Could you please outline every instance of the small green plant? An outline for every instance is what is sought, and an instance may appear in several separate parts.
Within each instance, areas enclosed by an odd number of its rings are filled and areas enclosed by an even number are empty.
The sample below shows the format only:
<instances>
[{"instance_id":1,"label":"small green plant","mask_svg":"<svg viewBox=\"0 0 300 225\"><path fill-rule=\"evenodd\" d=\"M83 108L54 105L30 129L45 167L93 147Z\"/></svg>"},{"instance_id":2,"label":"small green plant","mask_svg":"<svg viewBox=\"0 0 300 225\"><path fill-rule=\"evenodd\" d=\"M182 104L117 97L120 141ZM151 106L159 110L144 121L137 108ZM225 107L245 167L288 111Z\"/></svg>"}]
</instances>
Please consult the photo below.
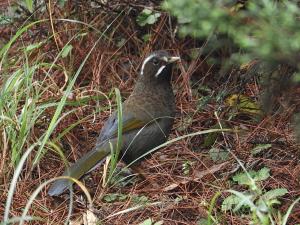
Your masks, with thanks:
<instances>
[{"instance_id":1,"label":"small green plant","mask_svg":"<svg viewBox=\"0 0 300 225\"><path fill-rule=\"evenodd\" d=\"M209 151L209 155L211 159L215 162L221 162L227 160L229 157L229 152L226 150L218 148L211 148Z\"/></svg>"},{"instance_id":2,"label":"small green plant","mask_svg":"<svg viewBox=\"0 0 300 225\"><path fill-rule=\"evenodd\" d=\"M103 198L104 201L108 203L111 203L121 201L125 201L128 197L127 195L118 193L112 193L105 195Z\"/></svg>"},{"instance_id":3,"label":"small green plant","mask_svg":"<svg viewBox=\"0 0 300 225\"><path fill-rule=\"evenodd\" d=\"M109 183L112 178L116 169L117 163L119 158L120 150L121 152L122 137L123 123L118 123L117 138L117 143L114 147L111 143L111 151L110 168L108 181ZM115 88L116 97L117 107L117 117L118 121L122 121L123 116L122 103L121 95L119 89Z\"/></svg>"},{"instance_id":4,"label":"small green plant","mask_svg":"<svg viewBox=\"0 0 300 225\"><path fill-rule=\"evenodd\" d=\"M247 190L243 192L234 190L228 190L231 194L223 200L222 207L221 206L222 211L226 211L230 210L234 212L242 212L246 214L252 215L252 222L255 224L261 224L263 225L272 224L282 218L280 211L274 208L275 205L281 204L278 198L284 195L288 192L286 188L278 188L267 191L258 185L258 182L266 180L270 177L270 170L266 167L256 171L250 171L246 173L238 173L233 177L233 181L237 182L238 185L246 186Z\"/></svg>"},{"instance_id":5,"label":"small green plant","mask_svg":"<svg viewBox=\"0 0 300 225\"><path fill-rule=\"evenodd\" d=\"M161 15L162 14L158 12L154 12L152 9L148 8L145 8L138 16L136 20L138 24L138 25L142 27L147 25L151 25L157 22L158 19Z\"/></svg>"},{"instance_id":6,"label":"small green plant","mask_svg":"<svg viewBox=\"0 0 300 225\"><path fill-rule=\"evenodd\" d=\"M133 195L131 200L134 205L145 205L149 203L150 203L150 201L147 196L141 195Z\"/></svg>"}]
</instances>

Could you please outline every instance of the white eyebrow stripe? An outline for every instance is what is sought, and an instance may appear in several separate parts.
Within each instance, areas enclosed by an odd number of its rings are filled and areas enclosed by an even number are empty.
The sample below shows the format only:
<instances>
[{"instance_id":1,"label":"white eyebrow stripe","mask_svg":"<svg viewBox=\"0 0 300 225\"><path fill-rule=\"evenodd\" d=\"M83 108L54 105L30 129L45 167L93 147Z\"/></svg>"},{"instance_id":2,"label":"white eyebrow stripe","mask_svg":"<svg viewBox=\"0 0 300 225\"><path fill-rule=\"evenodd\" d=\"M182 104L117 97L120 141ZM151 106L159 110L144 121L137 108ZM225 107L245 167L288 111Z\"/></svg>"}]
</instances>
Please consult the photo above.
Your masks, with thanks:
<instances>
[{"instance_id":1,"label":"white eyebrow stripe","mask_svg":"<svg viewBox=\"0 0 300 225\"><path fill-rule=\"evenodd\" d=\"M141 69L141 75L143 75L145 64L149 61L154 57L156 56L156 54L152 54L146 58L143 63Z\"/></svg>"},{"instance_id":2,"label":"white eyebrow stripe","mask_svg":"<svg viewBox=\"0 0 300 225\"><path fill-rule=\"evenodd\" d=\"M160 67L155 75L155 77L158 77L159 75L163 70L166 66L167 65L164 65Z\"/></svg>"}]
</instances>

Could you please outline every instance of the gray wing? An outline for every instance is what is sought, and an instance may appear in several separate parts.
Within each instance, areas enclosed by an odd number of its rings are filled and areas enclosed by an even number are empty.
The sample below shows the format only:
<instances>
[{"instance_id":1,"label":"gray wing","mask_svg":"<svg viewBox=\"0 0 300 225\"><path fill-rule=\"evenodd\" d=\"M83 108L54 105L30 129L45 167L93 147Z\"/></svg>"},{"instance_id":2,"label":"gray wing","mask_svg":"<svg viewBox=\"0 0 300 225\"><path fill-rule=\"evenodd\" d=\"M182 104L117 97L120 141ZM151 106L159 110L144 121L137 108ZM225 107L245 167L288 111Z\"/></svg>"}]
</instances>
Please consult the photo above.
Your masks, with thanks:
<instances>
[{"instance_id":1,"label":"gray wing","mask_svg":"<svg viewBox=\"0 0 300 225\"><path fill-rule=\"evenodd\" d=\"M116 112L113 112L113 113L104 124L99 135L97 142L102 142L109 139L113 137L115 130L118 126L118 120Z\"/></svg>"},{"instance_id":2,"label":"gray wing","mask_svg":"<svg viewBox=\"0 0 300 225\"><path fill-rule=\"evenodd\" d=\"M118 125L118 123L117 112L113 112L113 113L108 119L105 123L101 131L97 140L97 143L101 143L104 141L117 137ZM135 129L140 126L142 126L145 124L140 120L136 119L130 112L126 111L126 113L123 113L122 122L123 128L122 132L123 134L127 132L131 131L131 129ZM136 123L138 125L134 126L134 124L131 128L132 123Z\"/></svg>"}]
</instances>

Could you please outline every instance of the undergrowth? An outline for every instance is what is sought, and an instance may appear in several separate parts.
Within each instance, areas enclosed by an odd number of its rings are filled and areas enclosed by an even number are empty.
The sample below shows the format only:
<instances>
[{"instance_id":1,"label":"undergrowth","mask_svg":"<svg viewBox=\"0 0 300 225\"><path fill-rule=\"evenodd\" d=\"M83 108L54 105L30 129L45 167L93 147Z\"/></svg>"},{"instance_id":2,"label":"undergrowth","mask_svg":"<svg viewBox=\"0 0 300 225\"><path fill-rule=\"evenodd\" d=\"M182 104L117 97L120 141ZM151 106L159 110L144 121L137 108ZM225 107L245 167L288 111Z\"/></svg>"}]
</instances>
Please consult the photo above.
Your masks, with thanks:
<instances>
[{"instance_id":1,"label":"undergrowth","mask_svg":"<svg viewBox=\"0 0 300 225\"><path fill-rule=\"evenodd\" d=\"M261 93L260 76L247 76L257 64L251 61L239 68L222 69L214 60L224 56L222 51L206 51L207 40L201 41L188 37L177 36L177 23L156 4L147 4L143 0L132 3L113 1L107 4L102 3L94 7L82 2L76 6L70 1L63 4L31 5L29 1L21 7L21 14L1 26L0 99L0 180L0 216L2 223L59 224L68 221L81 221L85 216L102 224L161 224L300 224L299 191L299 146L296 142L290 123L293 114L298 106L295 102L286 108L268 116L263 114L258 97ZM130 94L145 55L156 49L166 49L182 57L181 64L175 69L172 81L176 96L177 110L176 120L170 140L156 153L142 165L149 176L148 180L140 182L137 178L129 179L117 170L114 158L110 168L106 165L77 183L68 197L50 198L47 194L48 184L61 174L68 162L76 160L91 148L105 120L113 111L121 108L121 98L126 99ZM160 188L152 187L151 183L157 183ZM78 198L83 192L85 198ZM105 184L110 180L110 185Z\"/></svg>"}]
</instances>

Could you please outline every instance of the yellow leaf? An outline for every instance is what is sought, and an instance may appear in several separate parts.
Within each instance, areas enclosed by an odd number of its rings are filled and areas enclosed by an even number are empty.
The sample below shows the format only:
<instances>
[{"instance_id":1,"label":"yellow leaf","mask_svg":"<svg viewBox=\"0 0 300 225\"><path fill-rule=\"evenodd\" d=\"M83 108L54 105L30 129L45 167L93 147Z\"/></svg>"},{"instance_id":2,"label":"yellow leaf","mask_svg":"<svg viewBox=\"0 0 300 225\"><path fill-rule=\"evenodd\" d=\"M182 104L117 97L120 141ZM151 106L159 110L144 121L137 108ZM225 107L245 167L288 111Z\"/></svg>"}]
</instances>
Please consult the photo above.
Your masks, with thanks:
<instances>
[{"instance_id":1,"label":"yellow leaf","mask_svg":"<svg viewBox=\"0 0 300 225\"><path fill-rule=\"evenodd\" d=\"M258 103L253 100L245 95L237 94L233 94L226 98L225 103L228 106L234 108L239 112L246 114L247 114L254 115L252 114L258 115L262 115L262 112Z\"/></svg>"}]
</instances>

